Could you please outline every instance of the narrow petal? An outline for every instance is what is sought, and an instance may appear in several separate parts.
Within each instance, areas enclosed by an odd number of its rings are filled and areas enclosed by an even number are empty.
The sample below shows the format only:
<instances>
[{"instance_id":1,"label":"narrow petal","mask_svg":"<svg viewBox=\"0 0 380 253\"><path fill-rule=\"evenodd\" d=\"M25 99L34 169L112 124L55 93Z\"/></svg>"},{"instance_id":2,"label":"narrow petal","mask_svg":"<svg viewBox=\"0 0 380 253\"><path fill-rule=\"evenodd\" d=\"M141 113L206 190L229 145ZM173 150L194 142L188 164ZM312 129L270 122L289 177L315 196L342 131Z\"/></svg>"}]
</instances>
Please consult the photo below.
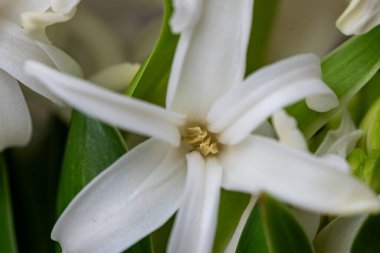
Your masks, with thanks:
<instances>
[{"instance_id":1,"label":"narrow petal","mask_svg":"<svg viewBox=\"0 0 380 253\"><path fill-rule=\"evenodd\" d=\"M323 141L318 148L316 152L318 155L330 153L333 154L337 154L345 158L353 149L356 145L357 141L362 137L363 131L361 130L357 130L348 112L346 111L342 114L342 119L339 127L335 130L329 130Z\"/></svg>"},{"instance_id":2,"label":"narrow petal","mask_svg":"<svg viewBox=\"0 0 380 253\"><path fill-rule=\"evenodd\" d=\"M309 54L295 56L264 68L256 72L247 78L241 86L231 90L218 100L213 105L208 115L208 128L215 133L220 133L220 142L231 145L240 142L273 113L281 108L294 103L309 96L327 94L334 94L321 79L321 72L320 61L315 55Z\"/></svg>"},{"instance_id":3,"label":"narrow petal","mask_svg":"<svg viewBox=\"0 0 380 253\"><path fill-rule=\"evenodd\" d=\"M0 69L0 139L0 152L6 148L12 146L18 146L25 145L29 140L31 136L32 128L31 120L25 100L16 80Z\"/></svg>"},{"instance_id":4,"label":"narrow petal","mask_svg":"<svg viewBox=\"0 0 380 253\"><path fill-rule=\"evenodd\" d=\"M59 103L59 101L52 93L33 78L26 74L22 67L26 60L35 60L52 66L53 64L49 58L45 53L33 40L26 36L22 29L15 24L4 19L0 19L0 68L27 86L31 89L55 102Z\"/></svg>"},{"instance_id":5,"label":"narrow petal","mask_svg":"<svg viewBox=\"0 0 380 253\"><path fill-rule=\"evenodd\" d=\"M36 62L27 62L25 66L26 72L43 82L49 90L51 92L71 106L89 115L121 128L145 135L155 137L170 143L176 146L180 144L180 134L178 128L185 121L185 116L172 112L166 110L160 107L116 93L88 82L60 72Z\"/></svg>"},{"instance_id":6,"label":"narrow petal","mask_svg":"<svg viewBox=\"0 0 380 253\"><path fill-rule=\"evenodd\" d=\"M78 63L61 49L52 45L41 42L36 42L37 45L43 50L53 63L57 69L63 72L79 77L83 77L84 75L82 70Z\"/></svg>"},{"instance_id":7,"label":"narrow petal","mask_svg":"<svg viewBox=\"0 0 380 253\"><path fill-rule=\"evenodd\" d=\"M197 24L191 29L187 29L182 33L177 47L170 77L166 105L168 108L172 108L176 111L183 112L195 121L205 122L206 117L209 109L216 99L228 89L239 84L243 79L245 69L246 53L250 30L252 11L252 0L241 0L237 1L225 0L208 0L202 2L201 13Z\"/></svg>"},{"instance_id":8,"label":"narrow petal","mask_svg":"<svg viewBox=\"0 0 380 253\"><path fill-rule=\"evenodd\" d=\"M50 2L49 0L8 0L7 2L6 0L4 6L0 6L1 8L1 16L18 24L19 26L21 23L21 17L22 13L27 12L39 12L41 13L45 11L49 8Z\"/></svg>"},{"instance_id":9,"label":"narrow petal","mask_svg":"<svg viewBox=\"0 0 380 253\"><path fill-rule=\"evenodd\" d=\"M173 32L178 33L183 32L187 29L192 29L192 25L193 26L197 23L199 16L202 11L202 9L201 11L202 5L201 0L174 0L173 2L174 8L174 12L170 22L170 25Z\"/></svg>"},{"instance_id":10,"label":"narrow petal","mask_svg":"<svg viewBox=\"0 0 380 253\"><path fill-rule=\"evenodd\" d=\"M220 156L221 165L225 168L223 185L227 189L251 193L267 192L286 202L307 210L325 214L341 214L348 215L368 211L380 211L380 202L373 192L349 174L344 172L344 168L337 167L345 164L341 158L340 163L330 158L316 157L308 153L259 136L251 136L237 146L225 146Z\"/></svg>"},{"instance_id":11,"label":"narrow petal","mask_svg":"<svg viewBox=\"0 0 380 253\"><path fill-rule=\"evenodd\" d=\"M51 0L51 7L55 12L68 13L74 10L81 0Z\"/></svg>"},{"instance_id":12,"label":"narrow petal","mask_svg":"<svg viewBox=\"0 0 380 253\"><path fill-rule=\"evenodd\" d=\"M111 66L97 73L90 78L91 81L104 87L116 91L121 92L125 90L128 86L139 69L141 65L137 64L133 64L126 62Z\"/></svg>"},{"instance_id":13,"label":"narrow petal","mask_svg":"<svg viewBox=\"0 0 380 253\"><path fill-rule=\"evenodd\" d=\"M316 252L321 253L344 253L351 252L351 247L357 233L361 227L368 216L366 215L359 215L361 216L347 217L348 218L339 217L334 220L330 223L319 233L314 242Z\"/></svg>"},{"instance_id":14,"label":"narrow petal","mask_svg":"<svg viewBox=\"0 0 380 253\"><path fill-rule=\"evenodd\" d=\"M274 114L272 118L274 127L278 136L279 142L283 143L292 147L298 148L302 150L308 150L306 141L301 131L297 127L297 123L295 119L287 114L284 110L279 110Z\"/></svg>"},{"instance_id":15,"label":"narrow petal","mask_svg":"<svg viewBox=\"0 0 380 253\"><path fill-rule=\"evenodd\" d=\"M238 225L235 230L233 235L226 248L224 252L227 253L235 253L242 233L248 219L257 201L257 196L251 196L250 202L248 204L241 217Z\"/></svg>"},{"instance_id":16,"label":"narrow petal","mask_svg":"<svg viewBox=\"0 0 380 253\"><path fill-rule=\"evenodd\" d=\"M195 252L200 253L204 253L211 252L213 244L216 226L217 214L219 203L221 181L222 179L222 169L215 158L209 158L206 162L198 152L194 152L187 155L188 167L188 172L184 194L180 208L172 231L168 248L168 253L191 253Z\"/></svg>"},{"instance_id":17,"label":"narrow petal","mask_svg":"<svg viewBox=\"0 0 380 253\"><path fill-rule=\"evenodd\" d=\"M376 26L380 24L380 1L376 0L352 0L350 4L344 12L339 18L336 23L337 27L346 35L357 35L365 33L369 31Z\"/></svg>"},{"instance_id":18,"label":"narrow petal","mask_svg":"<svg viewBox=\"0 0 380 253\"><path fill-rule=\"evenodd\" d=\"M25 32L32 37L37 40L42 41L49 44L49 40L46 34L45 30L47 26L57 23L65 22L73 17L75 13L75 8L73 11L67 14L58 12L30 12L26 12L21 15L22 25Z\"/></svg>"},{"instance_id":19,"label":"narrow petal","mask_svg":"<svg viewBox=\"0 0 380 253\"><path fill-rule=\"evenodd\" d=\"M118 160L97 177L80 192L65 210L57 222L52 232L52 239L59 241L64 252L70 253L75 252L112 253L121 252L159 227L172 216L179 206L185 179L186 168L185 155L182 149L174 149L165 143L151 139L141 144Z\"/></svg>"}]
</instances>

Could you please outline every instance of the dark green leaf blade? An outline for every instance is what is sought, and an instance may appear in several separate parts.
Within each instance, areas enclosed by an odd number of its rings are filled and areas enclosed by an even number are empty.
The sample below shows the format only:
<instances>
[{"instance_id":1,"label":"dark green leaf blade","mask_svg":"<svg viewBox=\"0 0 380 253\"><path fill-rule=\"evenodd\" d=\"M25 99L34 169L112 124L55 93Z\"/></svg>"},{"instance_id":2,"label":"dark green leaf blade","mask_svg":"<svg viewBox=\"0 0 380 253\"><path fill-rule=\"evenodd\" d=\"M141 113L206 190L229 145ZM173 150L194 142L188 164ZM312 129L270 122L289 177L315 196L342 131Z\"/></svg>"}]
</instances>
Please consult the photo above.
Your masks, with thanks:
<instances>
[{"instance_id":1,"label":"dark green leaf blade","mask_svg":"<svg viewBox=\"0 0 380 253\"><path fill-rule=\"evenodd\" d=\"M222 190L221 193L219 206L217 227L214 245L213 252L223 252L227 246L229 241L233 234L235 229L239 222L240 218L246 207L249 201L250 195L237 192Z\"/></svg>"},{"instance_id":2,"label":"dark green leaf blade","mask_svg":"<svg viewBox=\"0 0 380 253\"><path fill-rule=\"evenodd\" d=\"M97 175L111 164L122 155L126 152L126 148L118 131L113 128L91 118L85 116L79 112L73 111L70 129L66 147L64 161L60 179L60 183L58 196L58 207L57 211L59 215L79 191Z\"/></svg>"},{"instance_id":3,"label":"dark green leaf blade","mask_svg":"<svg viewBox=\"0 0 380 253\"><path fill-rule=\"evenodd\" d=\"M247 53L246 75L250 74L264 65L266 57L268 42L272 29L274 18L279 5L280 0L254 0L254 6L253 11L254 13L253 18L250 38Z\"/></svg>"},{"instance_id":4,"label":"dark green leaf blade","mask_svg":"<svg viewBox=\"0 0 380 253\"><path fill-rule=\"evenodd\" d=\"M380 242L379 238L380 232L380 215L375 215L377 216L369 216L363 224L355 238L350 252L353 253L376 253L380 252Z\"/></svg>"},{"instance_id":5,"label":"dark green leaf blade","mask_svg":"<svg viewBox=\"0 0 380 253\"><path fill-rule=\"evenodd\" d=\"M169 25L169 21L173 11L173 8L171 0L165 0L164 18L159 38L151 54L135 76L127 90L127 94L140 99L163 106L165 105L166 91L169 76L173 59L179 36L172 33Z\"/></svg>"},{"instance_id":6,"label":"dark green leaf blade","mask_svg":"<svg viewBox=\"0 0 380 253\"><path fill-rule=\"evenodd\" d=\"M251 252L264 253L268 253L269 251L264 232L263 224L261 221L261 206L256 204L250 215L242 232L237 248L236 252L239 253Z\"/></svg>"},{"instance_id":7,"label":"dark green leaf blade","mask_svg":"<svg viewBox=\"0 0 380 253\"><path fill-rule=\"evenodd\" d=\"M297 118L298 126L303 132L308 139L325 124L338 112L347 105L348 101L375 75L380 66L380 27L377 27L368 33L360 36L354 37L334 51L323 60L322 64L323 80L334 90L340 101L340 106L332 111L324 113L319 113L311 110L306 106L305 102L298 103L288 108L288 112Z\"/></svg>"},{"instance_id":8,"label":"dark green leaf blade","mask_svg":"<svg viewBox=\"0 0 380 253\"><path fill-rule=\"evenodd\" d=\"M58 201L58 214L62 213L64 209L80 190L101 172L126 152L126 147L118 130L86 116L78 112L73 111L72 119L67 143L60 182ZM125 252L134 253L147 253L151 252L151 242L149 237L145 237Z\"/></svg>"},{"instance_id":9,"label":"dark green leaf blade","mask_svg":"<svg viewBox=\"0 0 380 253\"><path fill-rule=\"evenodd\" d=\"M17 247L15 234L13 222L13 218L10 192L8 180L7 170L3 156L0 153L0 252L9 253L17 253Z\"/></svg>"},{"instance_id":10,"label":"dark green leaf blade","mask_svg":"<svg viewBox=\"0 0 380 253\"><path fill-rule=\"evenodd\" d=\"M237 252L273 253L281 253L285 252L290 253L312 253L313 251L312 247L307 237L302 228L295 219L288 208L267 194L263 194L259 199L247 222L240 239Z\"/></svg>"}]
</instances>

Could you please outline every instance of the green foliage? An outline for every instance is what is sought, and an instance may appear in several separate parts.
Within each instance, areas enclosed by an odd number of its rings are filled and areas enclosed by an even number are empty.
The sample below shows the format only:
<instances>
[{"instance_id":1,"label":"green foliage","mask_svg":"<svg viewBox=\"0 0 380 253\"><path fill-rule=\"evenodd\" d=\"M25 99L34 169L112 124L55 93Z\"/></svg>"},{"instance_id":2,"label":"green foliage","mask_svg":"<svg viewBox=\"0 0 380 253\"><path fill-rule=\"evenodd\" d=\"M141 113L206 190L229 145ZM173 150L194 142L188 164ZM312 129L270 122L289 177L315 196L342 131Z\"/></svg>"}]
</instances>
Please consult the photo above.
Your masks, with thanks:
<instances>
[{"instance_id":1,"label":"green foliage","mask_svg":"<svg viewBox=\"0 0 380 253\"><path fill-rule=\"evenodd\" d=\"M250 74L265 64L265 59L270 36L276 12L279 5L280 0L254 0L254 13L253 18L250 38L248 47L247 56L246 75Z\"/></svg>"},{"instance_id":2,"label":"green foliage","mask_svg":"<svg viewBox=\"0 0 380 253\"><path fill-rule=\"evenodd\" d=\"M377 27L368 33L360 36L355 36L334 51L323 60L322 64L323 80L334 90L340 101L340 105L335 109L325 113L319 113L308 109L305 102L298 103L288 108L288 112L297 118L298 126L303 132L308 139L312 136L337 113L343 109L351 98L374 76L379 69L380 65L380 27Z\"/></svg>"},{"instance_id":3,"label":"green foliage","mask_svg":"<svg viewBox=\"0 0 380 253\"><path fill-rule=\"evenodd\" d=\"M245 226L237 248L237 252L276 253L280 253L284 252L291 253L309 253L313 252L312 246L310 244L307 237L302 228L295 219L289 209L272 197L267 194L263 194L259 199L248 220Z\"/></svg>"},{"instance_id":4,"label":"green foliage","mask_svg":"<svg viewBox=\"0 0 380 253\"><path fill-rule=\"evenodd\" d=\"M11 199L9 186L8 179L8 175L6 165L3 157L0 153L0 240L1 252L8 253L18 253L17 248L15 234L14 230L12 208Z\"/></svg>"},{"instance_id":5,"label":"green foliage","mask_svg":"<svg viewBox=\"0 0 380 253\"><path fill-rule=\"evenodd\" d=\"M246 207L248 203L250 196L246 194L241 193L222 190L220 200L219 207L217 228L216 233L214 247L213 252L223 252L233 234L235 229L239 222L240 218Z\"/></svg>"},{"instance_id":6,"label":"green foliage","mask_svg":"<svg viewBox=\"0 0 380 253\"><path fill-rule=\"evenodd\" d=\"M73 111L69 135L67 141L62 171L61 173L58 198L58 214L61 214L64 209L68 204L80 190L96 176L127 151L119 133L116 129L93 119L85 116L79 112Z\"/></svg>"},{"instance_id":7,"label":"green foliage","mask_svg":"<svg viewBox=\"0 0 380 253\"><path fill-rule=\"evenodd\" d=\"M166 91L169 75L175 51L179 36L172 34L169 26L169 22L173 9L171 0L165 0L165 10L161 33L153 51L149 57L141 67L129 86L127 90L127 94L140 99L163 106L165 105Z\"/></svg>"},{"instance_id":8,"label":"green foliage","mask_svg":"<svg viewBox=\"0 0 380 253\"><path fill-rule=\"evenodd\" d=\"M369 216L363 224L358 233L352 245L350 253L376 253L380 252L380 242L379 238L380 230L380 215L375 215L377 216Z\"/></svg>"}]
</instances>

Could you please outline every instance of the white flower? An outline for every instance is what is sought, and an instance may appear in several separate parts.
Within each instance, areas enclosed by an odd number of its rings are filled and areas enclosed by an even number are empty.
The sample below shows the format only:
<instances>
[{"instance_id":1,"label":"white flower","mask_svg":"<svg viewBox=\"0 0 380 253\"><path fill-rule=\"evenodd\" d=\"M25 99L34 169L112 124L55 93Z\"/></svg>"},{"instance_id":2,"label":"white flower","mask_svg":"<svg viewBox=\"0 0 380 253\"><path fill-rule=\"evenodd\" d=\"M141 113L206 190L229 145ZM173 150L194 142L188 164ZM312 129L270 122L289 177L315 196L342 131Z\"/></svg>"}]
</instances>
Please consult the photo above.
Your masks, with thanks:
<instances>
[{"instance_id":1,"label":"white flower","mask_svg":"<svg viewBox=\"0 0 380 253\"><path fill-rule=\"evenodd\" d=\"M357 35L366 33L376 26L380 24L380 0L352 0L347 8L339 18L336 23L337 27L346 35Z\"/></svg>"},{"instance_id":2,"label":"white flower","mask_svg":"<svg viewBox=\"0 0 380 253\"><path fill-rule=\"evenodd\" d=\"M121 128L152 137L123 156L97 177L80 192L61 215L52 232L52 238L60 242L64 252L119 252L127 248L162 225L178 210L177 216L168 247L168 252L210 252L213 243L219 199L220 188L256 194L265 191L286 202L310 210L332 214L352 214L368 210L379 210L380 204L373 193L341 169L348 165L342 160L334 160L315 157L304 151L292 148L266 137L250 134L276 110L308 96L308 103L323 111L337 104L337 98L321 80L320 62L316 56L308 54L293 57L262 69L244 79L245 57L251 22L252 0L206 0L185 10L180 1L176 2L178 10L195 11L200 14L187 14L188 20L174 19L172 24L181 34L172 68L167 95L166 109L133 98L129 98L34 62L26 63L27 72L42 81L50 91L70 105L90 115ZM321 94L328 97L323 107L318 102Z\"/></svg>"},{"instance_id":3,"label":"white flower","mask_svg":"<svg viewBox=\"0 0 380 253\"><path fill-rule=\"evenodd\" d=\"M28 76L24 73L23 66L25 60L30 59L36 60L52 66L55 66L61 70L75 74L80 74L80 68L71 58L54 46L31 39L24 31L21 27L21 22L20 17L24 12L29 11L40 13L44 13L49 7L50 0L3 0L0 4L0 105L0 152L4 149L10 146L18 146L26 144L30 138L32 129L29 113L24 99L16 80L26 85L33 90L49 98L54 101L59 101L51 93L32 78ZM57 3L63 1L56 0L51 3Z\"/></svg>"}]
</instances>

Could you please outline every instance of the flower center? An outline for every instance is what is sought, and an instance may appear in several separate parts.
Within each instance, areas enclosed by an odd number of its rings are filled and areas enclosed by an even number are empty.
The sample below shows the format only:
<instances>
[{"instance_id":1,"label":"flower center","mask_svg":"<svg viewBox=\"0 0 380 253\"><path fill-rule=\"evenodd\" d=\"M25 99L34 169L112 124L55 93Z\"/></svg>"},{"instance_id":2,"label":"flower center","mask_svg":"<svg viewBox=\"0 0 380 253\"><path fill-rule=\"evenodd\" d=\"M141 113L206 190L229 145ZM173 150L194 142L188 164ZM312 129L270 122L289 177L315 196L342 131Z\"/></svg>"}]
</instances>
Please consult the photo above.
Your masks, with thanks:
<instances>
[{"instance_id":1,"label":"flower center","mask_svg":"<svg viewBox=\"0 0 380 253\"><path fill-rule=\"evenodd\" d=\"M213 155L218 154L219 150L217 141L215 141L215 136L204 128L197 126L186 127L186 134L185 138L187 142L193 149L198 151L199 152L204 156Z\"/></svg>"}]
</instances>

